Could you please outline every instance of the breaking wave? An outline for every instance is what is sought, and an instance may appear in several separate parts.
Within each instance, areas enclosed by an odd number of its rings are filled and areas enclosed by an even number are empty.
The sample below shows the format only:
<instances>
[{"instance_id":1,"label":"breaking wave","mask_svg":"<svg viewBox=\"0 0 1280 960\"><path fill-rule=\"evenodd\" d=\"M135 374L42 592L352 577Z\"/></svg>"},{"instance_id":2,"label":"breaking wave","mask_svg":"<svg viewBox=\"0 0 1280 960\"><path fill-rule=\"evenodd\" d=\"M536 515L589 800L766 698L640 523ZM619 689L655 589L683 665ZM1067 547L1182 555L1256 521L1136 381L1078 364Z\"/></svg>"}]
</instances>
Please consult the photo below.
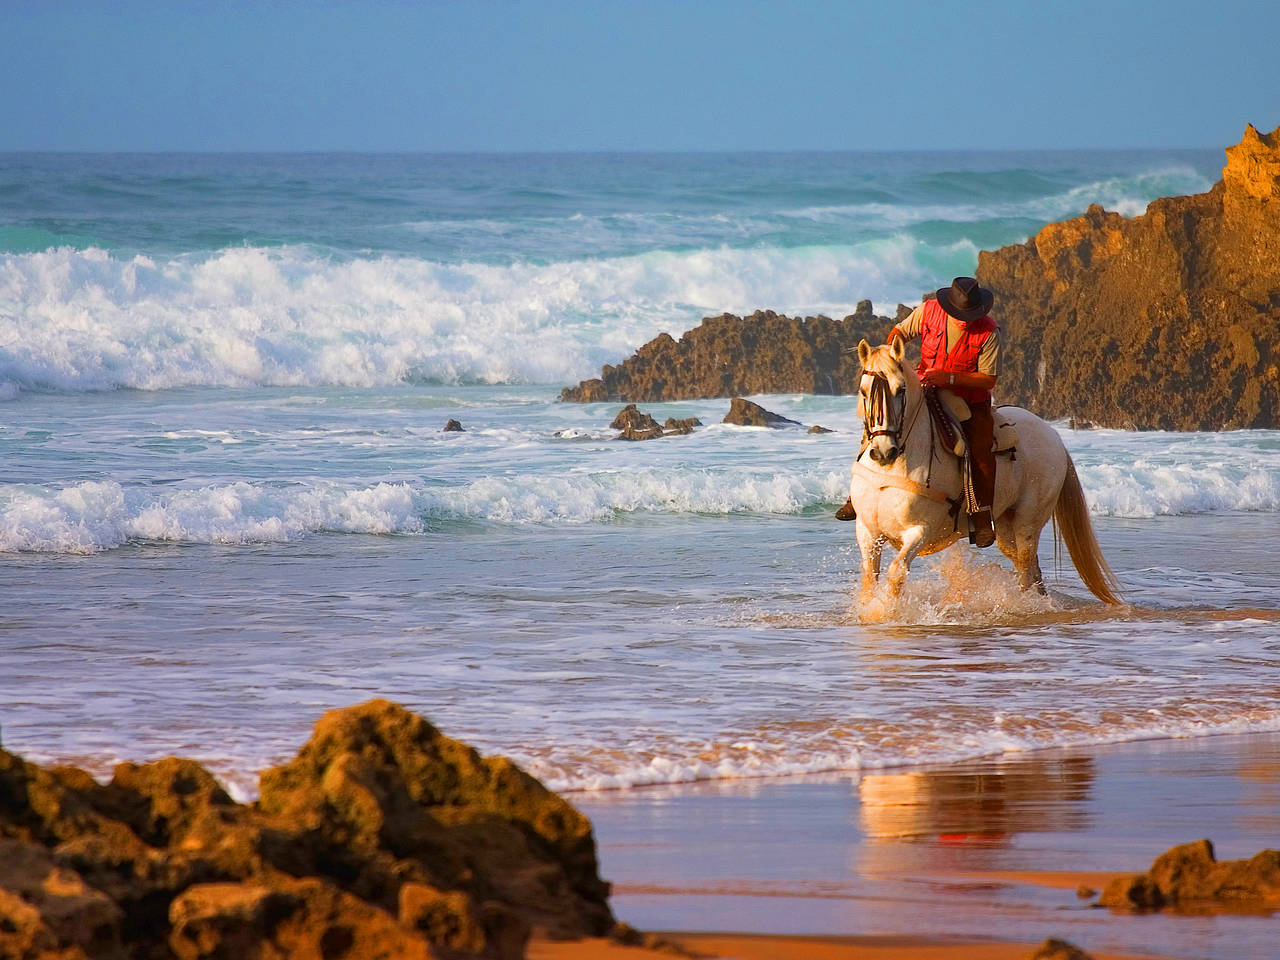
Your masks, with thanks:
<instances>
[{"instance_id":1,"label":"breaking wave","mask_svg":"<svg viewBox=\"0 0 1280 960\"><path fill-rule=\"evenodd\" d=\"M851 291L880 290L911 298L934 274L919 261L916 241L899 236L854 247L715 249L546 264L445 263L391 256L338 261L304 247L227 249L206 257L119 259L104 250L60 248L39 253L0 255L0 383L11 387L79 391L130 388L149 390L194 386L377 386L403 382L568 383L597 373L604 362L616 362L659 332L688 330L705 315L769 307L790 312L842 315L852 311ZM924 251L960 269L977 255L971 244Z\"/></svg>"},{"instance_id":2,"label":"breaking wave","mask_svg":"<svg viewBox=\"0 0 1280 960\"><path fill-rule=\"evenodd\" d=\"M571 471L478 477L453 486L415 482L246 481L181 488L100 480L61 487L31 484L0 485L0 552L92 553L139 541L224 544L290 542L321 533L428 535L449 522L569 525L616 522L629 515L795 515L841 502L847 493L846 466L823 463L770 472L731 466L705 467L646 465L623 470ZM1171 467L1146 470L1140 465L1082 468L1081 473L1095 515L1131 518L1238 511L1280 513L1280 468L1257 467L1241 472L1229 467Z\"/></svg>"}]
</instances>

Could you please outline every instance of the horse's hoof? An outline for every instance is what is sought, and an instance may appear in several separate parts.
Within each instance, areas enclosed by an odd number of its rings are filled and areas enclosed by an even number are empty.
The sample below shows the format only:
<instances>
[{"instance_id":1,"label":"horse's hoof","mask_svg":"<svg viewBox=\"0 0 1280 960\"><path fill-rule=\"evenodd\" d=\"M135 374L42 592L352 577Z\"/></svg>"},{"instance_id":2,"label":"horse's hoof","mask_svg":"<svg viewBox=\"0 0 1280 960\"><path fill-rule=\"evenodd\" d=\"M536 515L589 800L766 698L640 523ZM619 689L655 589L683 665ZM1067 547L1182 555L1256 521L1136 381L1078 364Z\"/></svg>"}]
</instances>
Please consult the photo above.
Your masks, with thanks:
<instances>
[{"instance_id":1,"label":"horse's hoof","mask_svg":"<svg viewBox=\"0 0 1280 960\"><path fill-rule=\"evenodd\" d=\"M887 619L888 608L884 600L877 596L863 598L860 604L859 620L864 623L879 623Z\"/></svg>"}]
</instances>

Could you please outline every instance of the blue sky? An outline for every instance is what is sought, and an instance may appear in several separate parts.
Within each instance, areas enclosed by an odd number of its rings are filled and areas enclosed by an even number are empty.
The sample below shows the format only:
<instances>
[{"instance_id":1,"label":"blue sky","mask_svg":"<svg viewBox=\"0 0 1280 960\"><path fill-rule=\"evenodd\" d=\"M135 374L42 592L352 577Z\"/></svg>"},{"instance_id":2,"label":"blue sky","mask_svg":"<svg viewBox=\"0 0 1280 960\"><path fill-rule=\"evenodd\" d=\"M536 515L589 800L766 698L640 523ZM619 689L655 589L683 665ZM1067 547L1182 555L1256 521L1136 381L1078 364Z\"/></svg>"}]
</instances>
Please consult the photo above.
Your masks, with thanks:
<instances>
[{"instance_id":1,"label":"blue sky","mask_svg":"<svg viewBox=\"0 0 1280 960\"><path fill-rule=\"evenodd\" d=\"M0 150L355 150L360 151L841 150L1146 147L1222 147L1237 141L1247 121L1267 131L1280 124L1280 2L991 2L686 0L682 2L454 0L258 0L254 2L0 0Z\"/></svg>"}]
</instances>

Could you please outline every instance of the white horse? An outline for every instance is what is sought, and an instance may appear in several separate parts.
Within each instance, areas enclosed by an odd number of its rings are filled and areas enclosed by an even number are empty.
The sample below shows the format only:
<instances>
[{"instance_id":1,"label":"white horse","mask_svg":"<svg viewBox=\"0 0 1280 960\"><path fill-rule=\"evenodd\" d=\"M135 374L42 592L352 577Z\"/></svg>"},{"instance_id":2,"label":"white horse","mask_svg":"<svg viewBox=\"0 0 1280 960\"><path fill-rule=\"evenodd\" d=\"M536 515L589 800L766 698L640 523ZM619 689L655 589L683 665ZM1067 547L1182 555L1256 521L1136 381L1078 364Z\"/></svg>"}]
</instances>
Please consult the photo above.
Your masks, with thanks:
<instances>
[{"instance_id":1,"label":"white horse","mask_svg":"<svg viewBox=\"0 0 1280 960\"><path fill-rule=\"evenodd\" d=\"M869 438L852 466L850 497L857 513L857 536L862 557L862 601L865 607L872 599L880 570L882 546L887 542L899 551L887 571L891 595L896 601L915 557L944 549L968 531L960 461L932 427L923 389L914 370L903 362L906 347L899 337L892 344L873 348L863 339L858 348L863 371L857 405ZM1072 461L1056 431L1049 424L1022 408L1002 406L996 419L1016 425L1018 441L1014 458L998 457L993 513L997 547L1014 563L1020 586L1045 591L1037 552L1041 531L1053 516L1082 581L1095 596L1106 603L1119 604L1117 580L1102 555L1090 522L1085 499Z\"/></svg>"}]
</instances>

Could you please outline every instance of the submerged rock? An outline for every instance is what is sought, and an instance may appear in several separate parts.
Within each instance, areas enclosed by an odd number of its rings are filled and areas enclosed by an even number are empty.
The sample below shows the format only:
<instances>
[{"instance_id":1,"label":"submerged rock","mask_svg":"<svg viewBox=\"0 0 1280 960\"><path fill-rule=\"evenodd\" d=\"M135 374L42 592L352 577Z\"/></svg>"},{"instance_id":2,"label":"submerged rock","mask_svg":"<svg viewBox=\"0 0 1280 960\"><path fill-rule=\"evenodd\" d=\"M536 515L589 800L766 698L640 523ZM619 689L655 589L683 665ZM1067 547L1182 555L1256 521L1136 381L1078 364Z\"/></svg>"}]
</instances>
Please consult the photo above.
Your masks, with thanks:
<instances>
[{"instance_id":1,"label":"submerged rock","mask_svg":"<svg viewBox=\"0 0 1280 960\"><path fill-rule=\"evenodd\" d=\"M806 433L813 434L826 434L836 432L833 430L816 424L809 427Z\"/></svg>"},{"instance_id":2,"label":"submerged rock","mask_svg":"<svg viewBox=\"0 0 1280 960\"><path fill-rule=\"evenodd\" d=\"M1208 839L1173 847L1158 857L1146 873L1114 879L1107 885L1099 901L1100 905L1122 910L1146 910L1181 904L1215 904L1226 907L1271 906L1280 907L1280 850L1264 850L1248 860L1216 862L1212 844Z\"/></svg>"},{"instance_id":3,"label":"submerged rock","mask_svg":"<svg viewBox=\"0 0 1280 960\"><path fill-rule=\"evenodd\" d=\"M734 397L731 402L731 407L722 422L736 425L772 427L803 426L797 422L771 412L757 404L739 397Z\"/></svg>"},{"instance_id":4,"label":"submerged rock","mask_svg":"<svg viewBox=\"0 0 1280 960\"><path fill-rule=\"evenodd\" d=\"M1129 219L1094 205L1081 217L1047 226L1025 243L979 254L977 278L996 293L995 315L1003 327L999 401L1016 403L1049 418L1069 418L1114 428L1201 430L1280 427L1280 128L1265 136L1249 125L1240 144L1228 149L1223 179L1205 194L1155 200L1141 216Z\"/></svg>"},{"instance_id":5,"label":"submerged rock","mask_svg":"<svg viewBox=\"0 0 1280 960\"><path fill-rule=\"evenodd\" d=\"M443 432L465 432L461 422L455 419L449 419L443 428Z\"/></svg>"},{"instance_id":6,"label":"submerged rock","mask_svg":"<svg viewBox=\"0 0 1280 960\"><path fill-rule=\"evenodd\" d=\"M149 764L121 764L105 787L75 768L42 769L0 749L0 956L116 957L166 955L188 958L251 956L350 958L455 956L520 957L531 929L556 937L603 936L613 925L606 884L599 877L591 825L577 810L503 757L483 757L394 703L375 701L325 714L295 760L263 773L259 803L245 806L232 801L209 773L193 761L170 758Z\"/></svg>"},{"instance_id":7,"label":"submerged rock","mask_svg":"<svg viewBox=\"0 0 1280 960\"><path fill-rule=\"evenodd\" d=\"M616 366L605 365L600 376L561 391L561 400L580 402L614 401L629 402L655 402L769 393L797 393L844 394L856 391L860 372L856 346L863 337L879 341L891 326L890 318L874 316L871 302L863 300L854 313L839 321L824 316L793 318L770 311L759 311L745 318L729 314L707 318L676 340L665 332L640 348L631 358Z\"/></svg>"}]
</instances>

